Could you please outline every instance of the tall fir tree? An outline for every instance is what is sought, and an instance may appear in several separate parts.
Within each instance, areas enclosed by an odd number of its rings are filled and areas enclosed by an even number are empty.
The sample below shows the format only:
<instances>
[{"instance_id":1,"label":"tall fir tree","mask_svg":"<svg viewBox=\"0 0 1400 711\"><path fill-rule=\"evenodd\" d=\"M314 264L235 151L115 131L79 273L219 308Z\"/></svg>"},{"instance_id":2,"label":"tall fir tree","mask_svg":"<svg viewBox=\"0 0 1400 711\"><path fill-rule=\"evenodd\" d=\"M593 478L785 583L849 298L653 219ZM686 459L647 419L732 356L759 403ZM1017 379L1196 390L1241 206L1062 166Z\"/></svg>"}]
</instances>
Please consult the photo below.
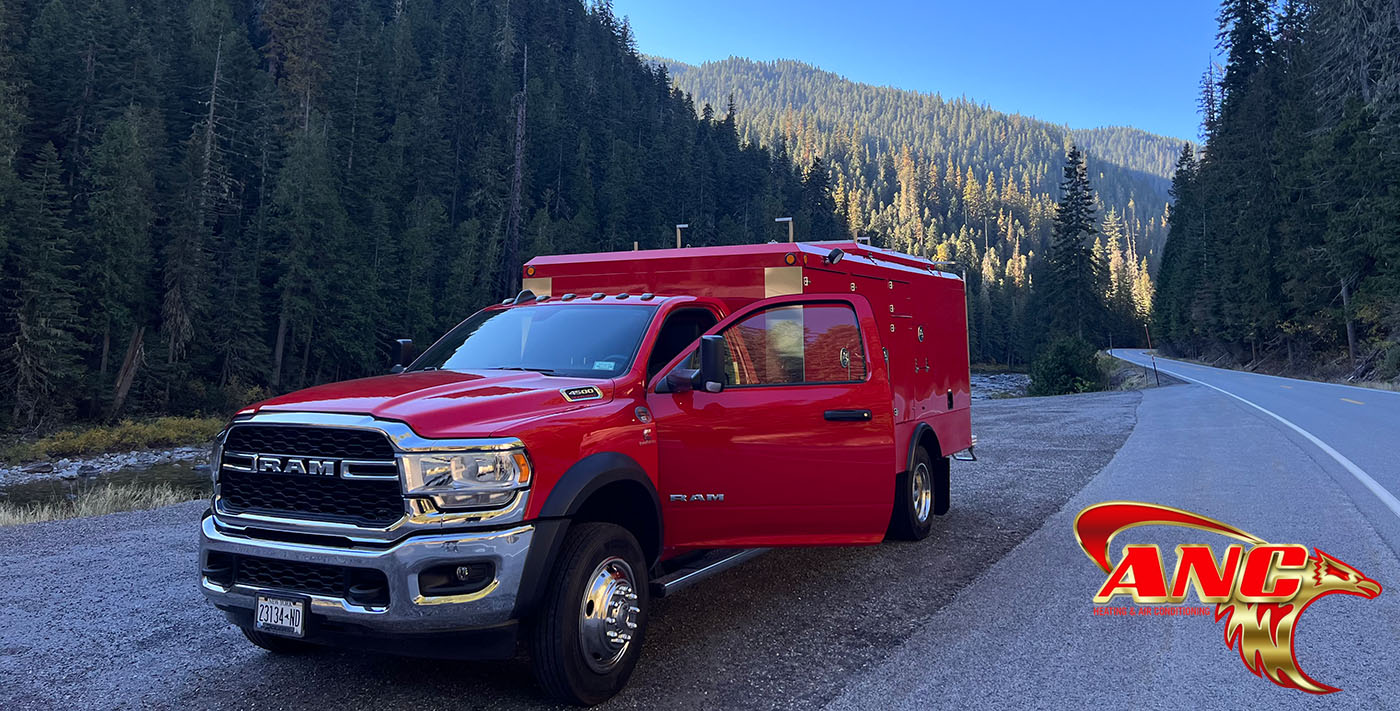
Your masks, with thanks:
<instances>
[{"instance_id":1,"label":"tall fir tree","mask_svg":"<svg viewBox=\"0 0 1400 711\"><path fill-rule=\"evenodd\" d=\"M1048 257L1044 280L1041 285L1044 295L1045 321L1051 332L1096 342L1103 312L1104 268L1089 241L1098 233L1095 217L1095 198L1082 152L1077 147L1071 146L1064 165L1060 199L1055 213L1054 238Z\"/></svg>"},{"instance_id":2,"label":"tall fir tree","mask_svg":"<svg viewBox=\"0 0 1400 711\"><path fill-rule=\"evenodd\" d=\"M150 235L156 218L154 199L156 190L151 139L147 126L151 119L147 113L132 107L119 119L108 124L93 152L86 182L92 186L93 194L87 205L88 224L80 234L78 249L82 255L80 305L88 323L87 362L97 377L91 379L95 405L102 399L129 339L150 314L144 312L150 302L148 289L151 269Z\"/></svg>"},{"instance_id":3,"label":"tall fir tree","mask_svg":"<svg viewBox=\"0 0 1400 711\"><path fill-rule=\"evenodd\" d=\"M73 265L73 236L69 226L69 199L62 182L62 166L53 144L44 144L22 185L16 203L15 224L19 226L14 257L6 280L12 287L13 340L6 347L6 370L13 388L12 418L19 424L33 426L65 415L72 405L71 391L80 373L78 361L76 283Z\"/></svg>"}]
</instances>

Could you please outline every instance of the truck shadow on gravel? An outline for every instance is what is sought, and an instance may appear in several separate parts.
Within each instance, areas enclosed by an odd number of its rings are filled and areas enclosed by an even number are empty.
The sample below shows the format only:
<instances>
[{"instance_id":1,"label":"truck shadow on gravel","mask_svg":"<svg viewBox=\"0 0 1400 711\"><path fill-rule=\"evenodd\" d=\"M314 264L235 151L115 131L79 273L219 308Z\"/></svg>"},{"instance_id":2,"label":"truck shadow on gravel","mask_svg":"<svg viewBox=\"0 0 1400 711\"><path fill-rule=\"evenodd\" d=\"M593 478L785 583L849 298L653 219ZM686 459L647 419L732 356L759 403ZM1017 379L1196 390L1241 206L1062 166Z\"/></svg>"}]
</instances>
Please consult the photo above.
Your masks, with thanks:
<instances>
[{"instance_id":1,"label":"truck shadow on gravel","mask_svg":"<svg viewBox=\"0 0 1400 711\"><path fill-rule=\"evenodd\" d=\"M934 534L922 543L888 543L874 547L776 550L655 605L642 659L626 691L603 706L617 709L672 708L687 704L729 708L808 708L834 698L850 677L874 666L978 576L1034 531L1106 465L1132 430L1139 392L985 402L974 409L974 424L981 441L978 463L954 463L953 510L937 521ZM527 658L485 663L454 662L328 651L301 658L273 657L250 647L232 627L221 627L216 645L234 658L198 669L172 699L164 694L144 701L177 707L360 708L411 705L416 708L549 708L534 687Z\"/></svg>"}]
</instances>

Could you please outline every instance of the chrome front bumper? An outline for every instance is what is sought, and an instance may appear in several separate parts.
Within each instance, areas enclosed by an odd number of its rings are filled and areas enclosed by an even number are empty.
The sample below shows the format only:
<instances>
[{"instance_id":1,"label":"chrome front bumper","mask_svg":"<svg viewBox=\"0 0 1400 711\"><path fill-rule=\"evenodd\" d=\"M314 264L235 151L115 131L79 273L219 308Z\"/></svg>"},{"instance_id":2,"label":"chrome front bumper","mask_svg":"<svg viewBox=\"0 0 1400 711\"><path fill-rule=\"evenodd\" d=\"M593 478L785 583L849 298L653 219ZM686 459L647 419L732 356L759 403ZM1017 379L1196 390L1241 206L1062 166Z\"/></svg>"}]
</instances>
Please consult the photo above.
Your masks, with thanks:
<instances>
[{"instance_id":1,"label":"chrome front bumper","mask_svg":"<svg viewBox=\"0 0 1400 711\"><path fill-rule=\"evenodd\" d=\"M254 609L258 593L289 593L309 599L309 613L335 622L354 625L370 632L383 634L464 631L508 623L513 617L535 527L529 524L495 531L413 536L384 549L350 549L261 539L238 535L238 527L221 528L213 515L203 518L201 536L201 563L207 551L326 565L375 569L385 573L389 588L389 603L382 607L357 605L343 598L237 585L225 587L201 575L201 586L207 599L223 609ZM426 597L419 591L418 574L430 566L469 561L491 561L495 567L495 579L478 592L461 595Z\"/></svg>"}]
</instances>

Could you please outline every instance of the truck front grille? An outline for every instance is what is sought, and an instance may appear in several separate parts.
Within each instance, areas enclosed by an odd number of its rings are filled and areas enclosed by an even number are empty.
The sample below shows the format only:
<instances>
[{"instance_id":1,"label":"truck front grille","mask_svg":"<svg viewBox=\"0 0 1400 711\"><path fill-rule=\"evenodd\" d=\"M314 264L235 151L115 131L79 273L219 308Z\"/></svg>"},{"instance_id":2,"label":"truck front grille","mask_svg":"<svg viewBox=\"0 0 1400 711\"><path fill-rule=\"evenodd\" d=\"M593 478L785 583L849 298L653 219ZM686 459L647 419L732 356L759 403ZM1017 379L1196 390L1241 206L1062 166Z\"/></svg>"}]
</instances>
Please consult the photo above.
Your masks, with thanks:
<instances>
[{"instance_id":1,"label":"truck front grille","mask_svg":"<svg viewBox=\"0 0 1400 711\"><path fill-rule=\"evenodd\" d=\"M273 454L293 454L309 457L326 457L365 460L394 460L394 450L385 434L371 430L291 425L250 425L236 425L229 431L224 446L227 451Z\"/></svg>"},{"instance_id":2,"label":"truck front grille","mask_svg":"<svg viewBox=\"0 0 1400 711\"><path fill-rule=\"evenodd\" d=\"M306 520L335 522L370 527L386 527L402 518L405 508L392 445L385 434L369 430L301 426L248 424L232 426L226 438L218 478L218 507L221 512L259 514ZM258 456L276 459L283 466L292 458L333 463L335 473L318 473L269 471L256 466ZM383 477L344 477L340 467L342 461L353 461L356 473L379 474Z\"/></svg>"}]
</instances>

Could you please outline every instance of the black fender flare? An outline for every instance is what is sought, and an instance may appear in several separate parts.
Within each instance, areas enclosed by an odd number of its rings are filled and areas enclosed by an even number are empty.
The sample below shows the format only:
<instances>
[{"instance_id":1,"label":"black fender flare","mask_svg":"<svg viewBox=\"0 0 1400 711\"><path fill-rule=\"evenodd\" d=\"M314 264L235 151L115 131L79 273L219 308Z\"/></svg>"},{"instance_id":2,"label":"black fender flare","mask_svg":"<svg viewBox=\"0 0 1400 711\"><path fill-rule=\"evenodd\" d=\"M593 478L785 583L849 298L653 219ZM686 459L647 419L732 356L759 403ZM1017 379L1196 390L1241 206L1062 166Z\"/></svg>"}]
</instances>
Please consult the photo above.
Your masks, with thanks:
<instances>
[{"instance_id":1,"label":"black fender flare","mask_svg":"<svg viewBox=\"0 0 1400 711\"><path fill-rule=\"evenodd\" d=\"M585 457L572 465L552 487L534 523L535 533L525 562L515 603L514 618L527 617L537 606L546 588L571 517L576 515L591 495L606 486L620 482L630 482L643 487L652 506L656 533L653 541L639 541L645 549L659 555L662 544L663 521L659 498L655 486L640 464L627 455L616 452L600 452Z\"/></svg>"},{"instance_id":2,"label":"black fender flare","mask_svg":"<svg viewBox=\"0 0 1400 711\"><path fill-rule=\"evenodd\" d=\"M539 514L543 518L560 518L575 515L590 495L603 487L621 481L630 481L641 485L648 493L654 508L653 512L659 522L661 514L659 496L653 483L640 464L629 456L616 452L600 452L585 457L571 466L553 486Z\"/></svg>"},{"instance_id":3,"label":"black fender flare","mask_svg":"<svg viewBox=\"0 0 1400 711\"><path fill-rule=\"evenodd\" d=\"M919 422L916 426L909 441L907 454L905 471L912 470L916 448L920 446L920 442L924 435L926 433L933 437L935 442L938 442L937 433L925 422ZM945 455L941 451L933 453L935 458ZM941 443L939 443L939 449L941 450Z\"/></svg>"}]
</instances>

